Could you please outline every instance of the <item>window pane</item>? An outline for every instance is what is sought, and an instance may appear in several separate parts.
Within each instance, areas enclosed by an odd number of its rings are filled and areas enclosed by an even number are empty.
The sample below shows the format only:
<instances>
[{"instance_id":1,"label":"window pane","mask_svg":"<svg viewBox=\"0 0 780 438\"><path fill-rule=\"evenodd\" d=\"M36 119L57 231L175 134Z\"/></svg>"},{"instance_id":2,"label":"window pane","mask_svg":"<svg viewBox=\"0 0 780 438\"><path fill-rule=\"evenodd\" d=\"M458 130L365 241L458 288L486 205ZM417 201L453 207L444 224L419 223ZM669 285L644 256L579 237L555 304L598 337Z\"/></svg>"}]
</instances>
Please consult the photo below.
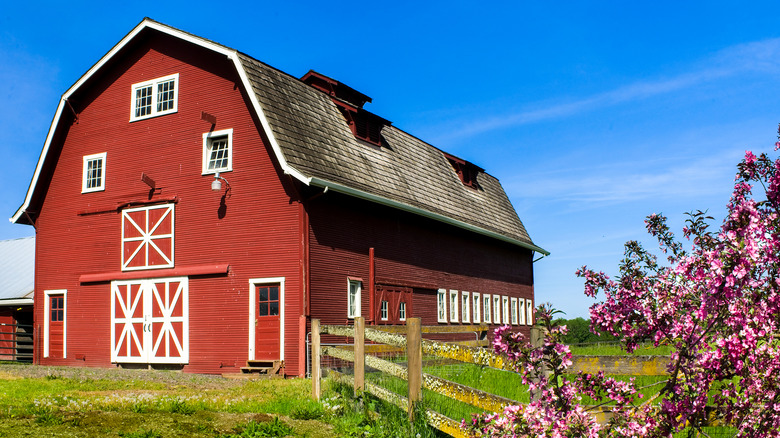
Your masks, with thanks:
<instances>
[{"instance_id":1,"label":"window pane","mask_svg":"<svg viewBox=\"0 0 780 438\"><path fill-rule=\"evenodd\" d=\"M279 314L279 305L278 301L272 301L274 302L270 302L270 315L273 316L278 316Z\"/></svg>"},{"instance_id":2,"label":"window pane","mask_svg":"<svg viewBox=\"0 0 780 438\"><path fill-rule=\"evenodd\" d=\"M157 99L158 97L157 111L166 111L174 108L174 94L175 80L171 80L158 84L158 92Z\"/></svg>"},{"instance_id":3,"label":"window pane","mask_svg":"<svg viewBox=\"0 0 780 438\"><path fill-rule=\"evenodd\" d=\"M268 303L266 302L260 302L259 304L258 311L258 315L261 316L268 316L269 314L269 310Z\"/></svg>"},{"instance_id":4,"label":"window pane","mask_svg":"<svg viewBox=\"0 0 780 438\"><path fill-rule=\"evenodd\" d=\"M136 89L135 116L138 117L145 116L151 113L152 95L152 86L150 85L146 87Z\"/></svg>"},{"instance_id":5,"label":"window pane","mask_svg":"<svg viewBox=\"0 0 780 438\"><path fill-rule=\"evenodd\" d=\"M268 301L268 288L266 287L262 287L257 289L258 293L258 300L262 302L263 301Z\"/></svg>"},{"instance_id":6,"label":"window pane","mask_svg":"<svg viewBox=\"0 0 780 438\"><path fill-rule=\"evenodd\" d=\"M229 147L228 138L226 136L209 139L209 154L208 169L211 170L227 169L229 167L228 158Z\"/></svg>"},{"instance_id":7,"label":"window pane","mask_svg":"<svg viewBox=\"0 0 780 438\"><path fill-rule=\"evenodd\" d=\"M279 299L278 287L271 287L270 290L270 300L273 301L278 301Z\"/></svg>"}]
</instances>

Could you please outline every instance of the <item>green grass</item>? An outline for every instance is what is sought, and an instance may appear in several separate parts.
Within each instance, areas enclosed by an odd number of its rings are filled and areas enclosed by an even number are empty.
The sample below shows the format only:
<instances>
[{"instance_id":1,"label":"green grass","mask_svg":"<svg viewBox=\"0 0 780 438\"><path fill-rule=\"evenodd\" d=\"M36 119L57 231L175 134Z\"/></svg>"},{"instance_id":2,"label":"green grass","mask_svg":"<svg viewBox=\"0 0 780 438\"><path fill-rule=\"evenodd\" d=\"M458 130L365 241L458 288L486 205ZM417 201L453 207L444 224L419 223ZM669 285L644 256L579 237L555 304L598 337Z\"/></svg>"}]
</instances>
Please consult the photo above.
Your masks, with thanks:
<instances>
[{"instance_id":1,"label":"green grass","mask_svg":"<svg viewBox=\"0 0 780 438\"><path fill-rule=\"evenodd\" d=\"M604 344L577 345L569 346L573 355L613 356L625 356L629 354L617 344L602 343ZM668 346L663 346L655 347L651 344L640 346L636 351L630 354L634 356L651 355L666 356L670 355L672 351L672 347Z\"/></svg>"}]
</instances>

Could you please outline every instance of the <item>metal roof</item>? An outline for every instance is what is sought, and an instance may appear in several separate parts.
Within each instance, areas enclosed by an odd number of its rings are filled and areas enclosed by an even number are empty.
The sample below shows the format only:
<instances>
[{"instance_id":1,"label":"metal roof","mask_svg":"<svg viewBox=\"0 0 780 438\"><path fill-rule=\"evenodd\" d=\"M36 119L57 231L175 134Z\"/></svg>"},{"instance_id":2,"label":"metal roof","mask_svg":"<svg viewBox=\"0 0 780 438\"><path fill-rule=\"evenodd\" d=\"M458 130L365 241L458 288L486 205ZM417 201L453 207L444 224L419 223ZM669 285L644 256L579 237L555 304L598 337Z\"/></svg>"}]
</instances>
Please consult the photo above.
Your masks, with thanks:
<instances>
[{"instance_id":1,"label":"metal roof","mask_svg":"<svg viewBox=\"0 0 780 438\"><path fill-rule=\"evenodd\" d=\"M32 298L34 287L35 243L35 237L27 237L23 238L0 241L0 306L4 300L27 298Z\"/></svg>"}]
</instances>

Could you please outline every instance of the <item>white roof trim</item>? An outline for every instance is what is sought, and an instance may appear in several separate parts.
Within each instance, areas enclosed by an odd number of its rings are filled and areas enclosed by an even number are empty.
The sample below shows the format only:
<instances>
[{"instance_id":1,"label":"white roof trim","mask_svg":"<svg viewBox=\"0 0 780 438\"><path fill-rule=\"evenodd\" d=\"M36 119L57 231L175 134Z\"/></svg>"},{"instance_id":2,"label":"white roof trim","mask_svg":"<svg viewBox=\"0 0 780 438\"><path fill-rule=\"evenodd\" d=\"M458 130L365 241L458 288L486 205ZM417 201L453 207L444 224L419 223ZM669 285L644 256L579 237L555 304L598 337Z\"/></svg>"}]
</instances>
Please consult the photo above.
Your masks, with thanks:
<instances>
[{"instance_id":1,"label":"white roof trim","mask_svg":"<svg viewBox=\"0 0 780 438\"><path fill-rule=\"evenodd\" d=\"M18 306L33 305L33 299L31 298L26 298L24 299L14 299L0 300L0 307L9 306Z\"/></svg>"},{"instance_id":2,"label":"white roof trim","mask_svg":"<svg viewBox=\"0 0 780 438\"><path fill-rule=\"evenodd\" d=\"M164 33L224 55L232 60L261 123L268 137L275 155L285 173L291 175L305 184L310 184L310 179L288 165L270 128L261 106L258 101L236 51L193 35L146 18L129 33L95 64L72 86L63 94L48 133L32 179L29 186L24 202L10 219L11 223L16 223L29 207L34 190L38 182L44 161L49 151L52 140L68 98L76 91L143 30L149 28Z\"/></svg>"}]
</instances>

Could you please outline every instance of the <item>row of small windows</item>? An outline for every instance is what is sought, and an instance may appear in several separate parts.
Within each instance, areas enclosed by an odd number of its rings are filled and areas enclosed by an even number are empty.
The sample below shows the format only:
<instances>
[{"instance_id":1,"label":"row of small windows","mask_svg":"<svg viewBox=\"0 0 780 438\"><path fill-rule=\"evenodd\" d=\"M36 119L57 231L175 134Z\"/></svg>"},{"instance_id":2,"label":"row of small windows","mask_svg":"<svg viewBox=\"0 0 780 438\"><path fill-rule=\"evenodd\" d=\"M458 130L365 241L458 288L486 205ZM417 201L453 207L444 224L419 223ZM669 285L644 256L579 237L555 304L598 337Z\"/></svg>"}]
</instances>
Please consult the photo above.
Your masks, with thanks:
<instances>
[{"instance_id":1,"label":"row of small windows","mask_svg":"<svg viewBox=\"0 0 780 438\"><path fill-rule=\"evenodd\" d=\"M482 294L475 292L471 292L452 290L439 289L437 296L437 318L440 323L452 322L502 324L509 325L532 325L534 308L532 299L518 298L500 295Z\"/></svg>"}]
</instances>

